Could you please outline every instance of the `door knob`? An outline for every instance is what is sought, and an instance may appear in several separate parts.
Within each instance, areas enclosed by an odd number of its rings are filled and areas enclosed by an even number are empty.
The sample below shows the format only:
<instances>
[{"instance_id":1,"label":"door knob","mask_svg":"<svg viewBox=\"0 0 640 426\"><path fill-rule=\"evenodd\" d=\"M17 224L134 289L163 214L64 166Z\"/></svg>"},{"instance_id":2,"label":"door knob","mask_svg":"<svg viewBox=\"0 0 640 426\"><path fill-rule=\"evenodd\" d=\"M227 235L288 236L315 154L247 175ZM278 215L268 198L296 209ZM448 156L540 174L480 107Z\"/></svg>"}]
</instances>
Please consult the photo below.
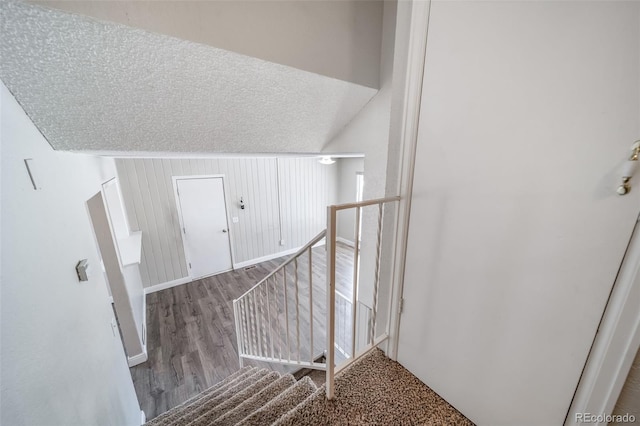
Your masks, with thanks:
<instances>
[{"instance_id":1,"label":"door knob","mask_svg":"<svg viewBox=\"0 0 640 426\"><path fill-rule=\"evenodd\" d=\"M631 188L630 181L637 169L639 161L640 151L640 139L633 144L631 156L629 157L628 161L626 161L622 171L622 184L618 187L617 192L620 195L625 195L630 192Z\"/></svg>"},{"instance_id":2,"label":"door knob","mask_svg":"<svg viewBox=\"0 0 640 426\"><path fill-rule=\"evenodd\" d=\"M223 229L222 231L223 233L227 233L227 229Z\"/></svg>"}]
</instances>

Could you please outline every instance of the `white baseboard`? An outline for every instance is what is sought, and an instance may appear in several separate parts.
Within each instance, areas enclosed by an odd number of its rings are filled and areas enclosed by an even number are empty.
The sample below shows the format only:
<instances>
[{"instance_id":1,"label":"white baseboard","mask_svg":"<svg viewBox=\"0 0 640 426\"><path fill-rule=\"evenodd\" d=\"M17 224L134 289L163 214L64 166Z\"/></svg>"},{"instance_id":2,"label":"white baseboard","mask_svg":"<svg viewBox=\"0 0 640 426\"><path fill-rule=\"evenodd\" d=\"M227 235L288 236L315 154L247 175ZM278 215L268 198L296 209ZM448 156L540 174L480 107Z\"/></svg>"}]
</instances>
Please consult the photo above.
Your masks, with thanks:
<instances>
[{"instance_id":1,"label":"white baseboard","mask_svg":"<svg viewBox=\"0 0 640 426\"><path fill-rule=\"evenodd\" d=\"M147 361L148 357L147 352L145 347L144 351L140 354L130 357L127 358L129 368Z\"/></svg>"},{"instance_id":2,"label":"white baseboard","mask_svg":"<svg viewBox=\"0 0 640 426\"><path fill-rule=\"evenodd\" d=\"M233 269L240 269L277 258L287 256L296 253L302 246L268 255L233 264ZM153 285L144 289L144 294L149 294L170 288L194 281L190 276L162 283ZM317 247L325 245L325 241L323 240L312 247ZM343 240L344 244L354 244L347 240Z\"/></svg>"},{"instance_id":3,"label":"white baseboard","mask_svg":"<svg viewBox=\"0 0 640 426\"><path fill-rule=\"evenodd\" d=\"M146 416L143 410L140 411L141 419L141 426L145 424L146 422Z\"/></svg>"},{"instance_id":4,"label":"white baseboard","mask_svg":"<svg viewBox=\"0 0 640 426\"><path fill-rule=\"evenodd\" d=\"M302 246L295 248L275 253L265 256L253 259L246 261L235 263L233 266L234 269L239 269L270 260L281 257L287 256L296 253ZM322 241L313 246L316 247L321 246L325 244L323 239Z\"/></svg>"},{"instance_id":5,"label":"white baseboard","mask_svg":"<svg viewBox=\"0 0 640 426\"><path fill-rule=\"evenodd\" d=\"M342 237L336 237L336 241L342 243L351 247L354 247L355 245L354 241L352 241Z\"/></svg>"},{"instance_id":6,"label":"white baseboard","mask_svg":"<svg viewBox=\"0 0 640 426\"><path fill-rule=\"evenodd\" d=\"M178 285L184 284L192 281L193 280L189 277L182 278L154 285L145 288L144 291L145 294L148 294L160 291L166 289L174 287Z\"/></svg>"}]
</instances>

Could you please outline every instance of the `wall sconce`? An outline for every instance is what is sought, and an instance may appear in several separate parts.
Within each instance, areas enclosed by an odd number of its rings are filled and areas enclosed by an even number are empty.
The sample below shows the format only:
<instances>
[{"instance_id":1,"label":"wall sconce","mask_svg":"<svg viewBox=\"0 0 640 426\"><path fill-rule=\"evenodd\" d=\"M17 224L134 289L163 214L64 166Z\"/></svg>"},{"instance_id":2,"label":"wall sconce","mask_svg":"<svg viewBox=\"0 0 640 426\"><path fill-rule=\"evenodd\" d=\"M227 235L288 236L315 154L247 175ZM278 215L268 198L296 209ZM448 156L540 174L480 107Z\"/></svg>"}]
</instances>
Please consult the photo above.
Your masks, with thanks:
<instances>
[{"instance_id":1,"label":"wall sconce","mask_svg":"<svg viewBox=\"0 0 640 426\"><path fill-rule=\"evenodd\" d=\"M242 196L240 197L240 201L239 203L240 209L245 209L245 206L244 201Z\"/></svg>"},{"instance_id":2,"label":"wall sconce","mask_svg":"<svg viewBox=\"0 0 640 426\"><path fill-rule=\"evenodd\" d=\"M320 160L319 161L320 164L327 165L333 164L336 162L330 157L332 156L322 156Z\"/></svg>"}]
</instances>

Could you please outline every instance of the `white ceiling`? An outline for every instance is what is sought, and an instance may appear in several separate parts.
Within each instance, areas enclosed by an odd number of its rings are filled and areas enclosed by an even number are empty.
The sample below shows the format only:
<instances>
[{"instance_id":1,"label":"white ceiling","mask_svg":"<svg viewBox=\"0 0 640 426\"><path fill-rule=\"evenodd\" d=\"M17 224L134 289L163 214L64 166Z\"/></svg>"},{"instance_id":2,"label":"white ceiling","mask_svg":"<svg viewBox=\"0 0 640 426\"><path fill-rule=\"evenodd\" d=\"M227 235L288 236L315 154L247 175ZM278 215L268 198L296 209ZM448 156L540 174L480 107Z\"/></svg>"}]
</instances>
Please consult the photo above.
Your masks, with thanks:
<instances>
[{"instance_id":1,"label":"white ceiling","mask_svg":"<svg viewBox=\"0 0 640 426\"><path fill-rule=\"evenodd\" d=\"M14 1L2 1L0 5L1 38L0 51L0 77L53 147L62 150L248 153L317 152L343 128L376 93L374 89L215 48L166 36Z\"/></svg>"}]
</instances>

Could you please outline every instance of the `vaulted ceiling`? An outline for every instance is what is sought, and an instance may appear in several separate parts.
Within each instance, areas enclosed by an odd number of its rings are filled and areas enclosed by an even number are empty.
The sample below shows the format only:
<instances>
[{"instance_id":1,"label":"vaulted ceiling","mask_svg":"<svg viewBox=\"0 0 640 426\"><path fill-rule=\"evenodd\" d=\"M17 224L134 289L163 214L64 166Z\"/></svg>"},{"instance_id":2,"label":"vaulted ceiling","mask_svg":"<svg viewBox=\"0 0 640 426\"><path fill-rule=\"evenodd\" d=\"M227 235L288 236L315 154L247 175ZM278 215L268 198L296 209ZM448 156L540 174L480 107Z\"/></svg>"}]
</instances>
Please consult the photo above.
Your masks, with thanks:
<instances>
[{"instance_id":1,"label":"vaulted ceiling","mask_svg":"<svg viewBox=\"0 0 640 426\"><path fill-rule=\"evenodd\" d=\"M317 152L347 124L376 93L376 89L213 47L125 26L15 1L3 1L0 5L1 40L0 45L0 77L54 149L111 152L272 153L279 152Z\"/></svg>"}]
</instances>

